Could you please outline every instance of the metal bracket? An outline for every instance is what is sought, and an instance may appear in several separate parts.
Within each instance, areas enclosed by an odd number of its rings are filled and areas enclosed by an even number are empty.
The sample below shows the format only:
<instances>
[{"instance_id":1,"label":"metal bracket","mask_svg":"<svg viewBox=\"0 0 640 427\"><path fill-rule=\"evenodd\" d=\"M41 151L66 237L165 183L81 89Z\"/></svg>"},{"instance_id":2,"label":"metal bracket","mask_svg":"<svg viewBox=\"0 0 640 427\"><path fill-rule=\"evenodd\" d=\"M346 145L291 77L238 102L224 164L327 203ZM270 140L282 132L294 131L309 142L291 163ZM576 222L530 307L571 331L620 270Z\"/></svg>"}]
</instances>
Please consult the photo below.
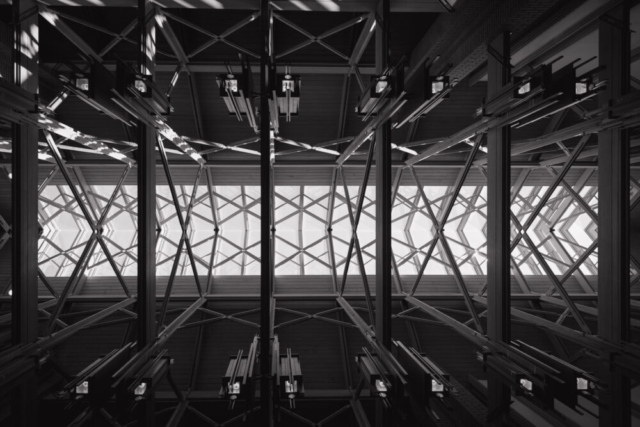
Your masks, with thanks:
<instances>
[{"instance_id":1,"label":"metal bracket","mask_svg":"<svg viewBox=\"0 0 640 427\"><path fill-rule=\"evenodd\" d=\"M451 13L455 12L455 10L451 4L446 0L439 0L440 4L444 7L447 12Z\"/></svg>"},{"instance_id":2,"label":"metal bracket","mask_svg":"<svg viewBox=\"0 0 640 427\"><path fill-rule=\"evenodd\" d=\"M487 46L487 52L495 59L501 64L505 67L511 68L515 68L510 63L510 62L505 63L505 60L503 56L498 52L489 44Z\"/></svg>"},{"instance_id":3,"label":"metal bracket","mask_svg":"<svg viewBox=\"0 0 640 427\"><path fill-rule=\"evenodd\" d=\"M631 30L629 25L627 25L622 21L609 15L605 14L605 15L600 16L600 20L614 26L623 31L626 31L631 33L636 31Z\"/></svg>"}]
</instances>

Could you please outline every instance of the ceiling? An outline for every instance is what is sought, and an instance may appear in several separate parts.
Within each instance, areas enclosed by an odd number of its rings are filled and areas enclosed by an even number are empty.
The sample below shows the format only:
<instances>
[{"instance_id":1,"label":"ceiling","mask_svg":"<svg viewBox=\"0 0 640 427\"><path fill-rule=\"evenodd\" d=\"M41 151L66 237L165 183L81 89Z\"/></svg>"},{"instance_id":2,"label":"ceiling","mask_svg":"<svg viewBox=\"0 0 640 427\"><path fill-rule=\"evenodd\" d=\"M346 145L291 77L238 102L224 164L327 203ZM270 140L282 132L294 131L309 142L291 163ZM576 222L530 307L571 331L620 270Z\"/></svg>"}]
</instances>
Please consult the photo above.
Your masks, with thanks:
<instances>
[{"instance_id":1,"label":"ceiling","mask_svg":"<svg viewBox=\"0 0 640 427\"><path fill-rule=\"evenodd\" d=\"M253 66L254 88L258 85L259 19L249 20L259 5L255 0L161 0L164 10L183 50L189 54L242 21L248 23L190 58L187 72L181 73L169 99L175 111L165 119L178 136L227 146L205 155L207 176L199 181L198 196L204 195L208 181L223 196L217 201L236 215L249 217L256 210L259 155L229 149L239 141L245 149L260 151L254 130L229 112L219 94L216 77L228 69L239 72L241 51ZM302 78L300 114L289 122L281 121L279 137L312 146L358 135L367 124L354 111L362 91L349 61L377 1L292 0L271 2L281 19L274 19L274 50L276 57L310 39L293 25L315 37L362 17L361 21L323 39L328 48L315 41L276 60L280 70L287 65ZM233 269L208 277L200 269L199 281L210 289L205 308L168 341L167 348L175 361L170 370L180 390L190 389L193 408L220 422L238 415L242 409L228 410L226 401L216 401L220 380L229 356L249 347L260 321L258 313L260 285L250 253L256 240L250 221L238 222L220 254L236 259ZM423 67L412 62L419 52L436 68L446 68L461 76L450 97L414 125L393 130L392 142L418 152L480 120L474 115L487 96L487 84L482 78L486 60L486 42L473 39L497 29L489 18L508 2L486 1L484 28L447 26L456 15L445 13L439 0L400 0L392 2L391 51L393 65L404 59L407 71ZM277 332L284 347L300 354L309 400L300 400L297 414L318 421L338 409L360 378L354 358L367 343L356 328L343 328L313 316L336 307L334 284L321 263L301 253L297 262L290 261L275 280ZM295 247L282 251L280 260L294 256L327 224L304 225L305 215L326 216L324 198L332 184L336 155L310 150L275 157L275 180L283 216L309 203L317 203L280 230ZM470 376L484 376L470 343L418 311L410 314L419 320L410 322L397 317L393 323L393 338L415 343L454 377L469 405L482 403L468 392ZM136 207L133 203L111 227L126 236L109 247L119 255L124 278L116 280L101 258L104 274L87 275L67 304L63 320L68 323L123 297L125 288L136 289L135 267L124 260L135 258L135 249L122 250L126 239L134 243ZM50 0L51 9L95 52L100 52L137 17L132 0ZM97 327L82 331L55 349L60 372L51 376L74 375L98 357L133 337L132 318L122 311ZM40 17L40 96L44 104L51 102L63 88L57 75L86 65L82 52L56 28ZM417 275L424 250L403 267L399 290L409 289L417 281L417 293L460 321L468 321L458 282L442 263L420 279ZM514 38L523 47L512 55L515 66L550 41L543 37L570 25L557 15L567 3L549 0L545 2L525 2L530 8L513 16ZM69 140L61 145L64 161L77 171L72 180L102 197L101 207L120 178L125 165ZM166 239L166 253L161 256L164 266L158 270L158 311L166 294L171 296L166 326L197 298L196 283L185 256L175 281L169 276L180 227L173 223L162 231L177 235ZM513 157L512 184L531 167L520 201L520 214L540 198L554 178L539 162L563 156L579 142L577 137ZM91 108L78 97L69 96L54 113L55 119L82 133L115 141L135 141L136 131ZM51 179L40 203L47 215L61 215L45 233L57 234L44 257L77 244L76 257L83 249L80 227L71 214L57 214L70 189L60 173ZM472 146L459 143L416 166L417 176L433 197L453 186ZM186 211L198 166L168 142L172 179L179 188L180 212ZM166 37L158 30L155 84L162 91L168 89L178 62ZM344 165L342 182L353 192L349 197L355 205L368 147L368 141ZM570 185L582 184L586 195L597 182L594 155L581 159L565 178ZM364 319L369 321L361 278L354 261L345 278L346 295ZM104 65L113 72L116 60L137 61L135 30L103 56ZM595 225L579 207L572 208L579 219L567 222L567 240L575 233L581 236L572 248L591 244ZM42 301L63 289L74 264L70 260L64 268L47 270L47 284L39 283ZM544 350L554 351L548 335L528 324L513 322L513 335ZM407 173L400 182L405 202L397 202L396 212L423 211L415 181ZM513 144L526 143L555 129L549 117L512 132ZM567 62L594 55L593 32L557 52ZM0 216L10 217L10 155L4 150L0 162L7 173L0 175ZM478 295L485 285L483 255L477 252L478 270L469 265L463 276L468 290ZM370 39L356 64L366 84L375 72L375 38ZM9 246L3 247L0 259L1 312L6 315L10 259ZM423 219L398 223L398 234L421 234L417 246L426 244L431 234ZM583 122L582 113L599 107L594 99L566 112L559 124L563 128ZM479 166L465 180L465 196L484 191L485 179ZM550 283L533 267L525 273L533 292L547 293ZM43 404L65 425L75 416L51 396ZM165 169L156 168L163 207L173 211ZM158 409L170 408L175 399L166 381L158 394ZM577 298L586 293L582 280L570 276L564 287ZM191 228L192 233L205 240L211 236L211 224L203 220ZM340 189L342 222L335 231L348 236L344 189ZM471 235L484 228L484 206L479 206ZM361 232L372 241L374 204ZM394 170L414 154L394 149ZM353 417L347 412L326 425L355 425ZM0 0L0 21L7 23L11 15L7 1ZM575 363L595 372L603 368L583 357ZM40 182L47 180L53 164L41 161ZM195 425L200 419L195 411L187 412L182 425ZM197 212L206 218L214 202L203 200ZM135 193L136 175L132 173L124 180L130 194ZM591 269L584 268L582 278L591 285L598 282ZM482 236L468 238L475 251L482 252ZM364 275L375 290L375 273L369 264ZM597 8L601 1L574 1L570 4ZM398 298L392 307L396 315L408 308ZM10 140L10 127L0 125L0 139ZM290 144L275 142L276 154L292 148ZM349 140L328 147L342 153ZM117 200L123 206L134 199L123 193ZM297 425L295 418L283 416L283 425ZM326 252L309 250L311 254L325 261ZM366 411L375 412L373 402L364 398ZM524 299L513 304L519 308L532 309ZM335 321L345 320L339 313L324 316ZM429 42L434 33L443 35L438 44ZM461 259L467 251L461 245L454 254ZM593 137L583 150L592 150L597 144ZM208 144L193 143L195 150L209 149ZM216 252L207 247L199 256L203 258ZM523 294L514 279L512 294ZM179 21L207 30L209 36ZM569 355L580 349L568 342ZM366 181L372 194L376 179ZM544 211L549 216L562 201ZM449 1L456 9L466 2ZM300 274L306 261L310 272ZM580 20L590 9L572 18ZM309 236L294 236L305 229ZM169 410L157 419L168 419ZM305 321L285 323L306 316ZM69 209L79 216L78 206Z\"/></svg>"}]
</instances>

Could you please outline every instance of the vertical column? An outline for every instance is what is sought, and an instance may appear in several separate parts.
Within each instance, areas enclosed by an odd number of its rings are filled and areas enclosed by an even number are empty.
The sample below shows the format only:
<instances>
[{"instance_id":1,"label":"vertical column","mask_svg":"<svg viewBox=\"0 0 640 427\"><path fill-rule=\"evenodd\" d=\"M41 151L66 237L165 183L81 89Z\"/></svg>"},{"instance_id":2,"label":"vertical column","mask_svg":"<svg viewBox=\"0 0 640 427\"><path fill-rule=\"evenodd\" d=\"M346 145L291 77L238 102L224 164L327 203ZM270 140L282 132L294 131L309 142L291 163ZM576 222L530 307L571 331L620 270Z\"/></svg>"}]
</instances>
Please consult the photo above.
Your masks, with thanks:
<instances>
[{"instance_id":1,"label":"vertical column","mask_svg":"<svg viewBox=\"0 0 640 427\"><path fill-rule=\"evenodd\" d=\"M391 348L391 301L392 279L391 271L392 261L391 238L391 184L392 180L391 171L391 122L387 121L376 130L376 261L376 338L384 347ZM378 75L388 67L390 62L389 38L390 0L382 0L382 25L379 25L376 34L376 71Z\"/></svg>"},{"instance_id":2,"label":"vertical column","mask_svg":"<svg viewBox=\"0 0 640 427\"><path fill-rule=\"evenodd\" d=\"M598 133L598 245L598 335L605 340L618 344L629 339L630 291L629 236L629 134L627 130L613 129ZM607 88L599 96L599 104L604 106L628 93L630 89L630 58L629 1L610 10L599 23L599 62L606 67L600 75L602 80L607 80ZM605 375L608 389L600 395L605 404L600 410L600 426L630 427L630 380L618 371L612 370Z\"/></svg>"},{"instance_id":3,"label":"vertical column","mask_svg":"<svg viewBox=\"0 0 640 427\"><path fill-rule=\"evenodd\" d=\"M391 268L392 264L391 235L391 213L392 209L391 188L391 122L387 119L376 131L375 137L376 151L375 155L376 173L376 303L375 325L376 337L381 345L389 349L391 348L391 297L392 283ZM376 31L376 74L380 75L390 64L390 45L389 41L390 29L390 0L381 0L379 14L382 20ZM384 408L382 402L378 401L376 405L376 427L383 427L390 424L390 412Z\"/></svg>"},{"instance_id":4,"label":"vertical column","mask_svg":"<svg viewBox=\"0 0 640 427\"><path fill-rule=\"evenodd\" d=\"M260 376L260 405L261 419L264 426L273 426L273 412L272 381L270 357L271 353L271 328L272 294L272 237L272 194L271 190L272 180L270 155L271 149L269 103L269 90L270 86L269 75L271 17L269 6L269 0L261 0L261 8L260 27L262 38L260 72L260 119L261 171L261 284Z\"/></svg>"},{"instance_id":5,"label":"vertical column","mask_svg":"<svg viewBox=\"0 0 640 427\"><path fill-rule=\"evenodd\" d=\"M137 308L138 313L137 328L137 346L139 352L154 342L157 334L155 310L156 300L156 157L155 150L157 134L155 128L138 121L138 150L138 278L137 289L138 293ZM138 0L139 44L139 71L143 74L154 75L155 67L156 30L152 3L148 0ZM155 397L150 397L138 405L138 426L155 426Z\"/></svg>"},{"instance_id":6,"label":"vertical column","mask_svg":"<svg viewBox=\"0 0 640 427\"><path fill-rule=\"evenodd\" d=\"M38 128L32 124L22 123L13 125L12 134L12 272L12 340L14 345L33 343L37 338L38 313L37 309L38 287L37 279L38 263L38 197L37 193L38 181ZM16 24L14 35L14 83L24 89L32 93L38 93L39 37L37 6L34 0L13 0L13 20ZM13 395L13 408L14 426L27 426L37 425L37 377L31 376L22 382Z\"/></svg>"},{"instance_id":7,"label":"vertical column","mask_svg":"<svg viewBox=\"0 0 640 427\"><path fill-rule=\"evenodd\" d=\"M490 339L497 342L509 342L510 336L510 150L510 127L490 129L487 136L488 146L488 171L487 236L488 240L487 249L488 258L487 275L487 332ZM506 32L496 38L490 45L491 50L488 59L488 100L492 99L510 80L510 34ZM506 425L502 413L509 414L510 390L494 375L489 375L489 390L488 411L496 426Z\"/></svg>"},{"instance_id":8,"label":"vertical column","mask_svg":"<svg viewBox=\"0 0 640 427\"><path fill-rule=\"evenodd\" d=\"M141 120L138 124L138 211L138 281L137 285L138 293L138 349L141 350L154 341L156 336L155 314L156 284L155 262L156 254L156 159L155 150L157 134L155 128L145 125ZM155 66L155 21L147 18L153 9L149 0L139 0L138 6L140 33L140 48L139 69L144 74L153 74Z\"/></svg>"},{"instance_id":9,"label":"vertical column","mask_svg":"<svg viewBox=\"0 0 640 427\"><path fill-rule=\"evenodd\" d=\"M37 259L38 243L38 197L37 193L38 181L38 128L32 124L22 123L13 125L12 170L12 245L12 286L13 344L25 344L35 341L37 337L37 275L38 263ZM18 23L15 30L14 69L14 83L32 93L38 93L38 71L39 55L38 14L32 12L36 5L32 0L16 0L13 7L14 21Z\"/></svg>"}]
</instances>

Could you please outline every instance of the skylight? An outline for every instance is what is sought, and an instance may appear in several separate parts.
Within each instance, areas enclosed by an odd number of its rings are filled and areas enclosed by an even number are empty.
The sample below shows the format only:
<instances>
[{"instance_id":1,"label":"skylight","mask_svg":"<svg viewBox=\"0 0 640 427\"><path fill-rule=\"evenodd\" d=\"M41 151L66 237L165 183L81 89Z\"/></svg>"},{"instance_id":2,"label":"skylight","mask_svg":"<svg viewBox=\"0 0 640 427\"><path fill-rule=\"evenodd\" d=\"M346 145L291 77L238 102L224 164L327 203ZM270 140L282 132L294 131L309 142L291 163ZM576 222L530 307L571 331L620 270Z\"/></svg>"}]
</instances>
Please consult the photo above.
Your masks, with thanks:
<instances>
[{"instance_id":1,"label":"skylight","mask_svg":"<svg viewBox=\"0 0 640 427\"><path fill-rule=\"evenodd\" d=\"M330 186L277 186L275 190L275 275L331 275L333 262L338 276L344 273L352 229L347 200L355 211L359 188L338 186L331 211ZM187 234L195 263L195 270L199 276L206 276L211 267L214 275L260 275L260 188L256 186L214 186L210 195L205 185L197 187ZM40 267L47 277L69 277L91 238L91 231L67 185L49 185L40 196L40 219L43 230L40 241L39 255ZM529 236L556 275L562 275L597 238L596 224L574 200L559 188L529 229ZM456 200L444 231L461 275L486 275L486 186L464 186ZM400 186L394 203L392 228L393 248L397 270L400 275L417 275L436 234L417 186ZM115 264L123 276L136 276L137 207L135 186L125 185L119 192L102 235ZM157 221L158 225L157 260L157 276L169 276L174 268L177 276L192 276L194 271L184 244L176 265L176 254L181 238L181 230L168 185L158 185L157 190ZM365 191L362 213L357 233L365 274L375 274L375 186ZM524 187L514 199L512 211L521 222L525 221L547 187ZM542 275L543 271L525 243L521 242L513 252L513 259L523 275ZM115 276L114 269L101 247L97 245L90 258L86 274L90 276ZM439 242L435 246L424 275L453 275L452 267ZM449 187L429 185L423 189L435 216L439 216L449 196ZM90 187L89 204L97 213L107 202L115 186L99 185ZM187 211L193 190L192 186L175 186L182 213ZM597 273L597 251L594 251L579 270L590 276ZM597 189L586 186L580 195L597 210ZM357 252L353 252L348 270L349 275L360 274ZM331 241L327 231L329 219L332 223ZM512 238L517 234L513 226Z\"/></svg>"}]
</instances>

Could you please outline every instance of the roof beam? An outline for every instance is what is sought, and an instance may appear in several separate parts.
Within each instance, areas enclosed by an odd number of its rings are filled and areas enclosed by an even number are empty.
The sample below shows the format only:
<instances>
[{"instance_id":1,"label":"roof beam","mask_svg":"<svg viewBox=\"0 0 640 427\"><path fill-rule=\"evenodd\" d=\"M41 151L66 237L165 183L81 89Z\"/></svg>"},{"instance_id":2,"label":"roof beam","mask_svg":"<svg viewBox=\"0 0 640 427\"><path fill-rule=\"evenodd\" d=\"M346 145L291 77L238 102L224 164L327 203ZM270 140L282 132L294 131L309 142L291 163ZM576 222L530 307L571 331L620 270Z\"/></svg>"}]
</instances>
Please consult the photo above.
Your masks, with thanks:
<instances>
[{"instance_id":1,"label":"roof beam","mask_svg":"<svg viewBox=\"0 0 640 427\"><path fill-rule=\"evenodd\" d=\"M379 0L344 0L340 1L328 0L301 1L297 0L272 0L270 2L275 10L286 11L314 11L337 12L374 12ZM261 0L155 0L155 3L167 8L193 8L251 10L259 10ZM391 8L391 12L417 12L440 13L445 11L439 0L393 0ZM67 0L48 0L47 4L51 6L96 6L96 0L75 0L71 2ZM99 3L101 7L136 7L137 0L111 0ZM12 0L0 0L0 5L7 5L12 4ZM455 4L454 0L448 0L450 4Z\"/></svg>"},{"instance_id":2,"label":"roof beam","mask_svg":"<svg viewBox=\"0 0 640 427\"><path fill-rule=\"evenodd\" d=\"M616 2L609 2L602 5L603 1L595 1L575 0L563 6L574 10L568 15L566 9L558 10L558 15L565 17L551 28L542 27L541 30L547 30L546 32L538 35L530 34L527 38L527 43L515 43L513 53L514 75L521 75L524 70L542 64L591 33L597 30L600 17L613 7ZM477 82L486 76L487 69L485 65L475 71L470 82ZM633 3L638 3L638 0L634 0Z\"/></svg>"},{"instance_id":3,"label":"roof beam","mask_svg":"<svg viewBox=\"0 0 640 427\"><path fill-rule=\"evenodd\" d=\"M310 74L333 75L342 75L349 74L352 69L348 64L340 63L334 63L332 64L298 65L291 65L291 72L297 74L306 75ZM189 62L189 70L193 73L227 73L228 69L224 64L218 63L200 63L196 61ZM174 73L176 69L175 61L156 64L156 71ZM357 68L361 75L371 75L375 74L375 68L372 66L362 66ZM56 68L60 71L70 71L64 64L48 63L42 64L48 69ZM109 71L116 71L116 63L107 61L103 64ZM276 65L277 73L285 73L285 65Z\"/></svg>"},{"instance_id":4,"label":"roof beam","mask_svg":"<svg viewBox=\"0 0 640 427\"><path fill-rule=\"evenodd\" d=\"M519 1L476 0L463 2L456 10L455 14L441 14L415 48L410 57L410 70L406 75L407 81L429 58L433 61L438 58L438 66L443 70L450 62L455 66L447 74L453 79L461 80L486 61L488 55L485 47L496 34L496 29L507 28L516 36L525 30L546 12L550 8L557 3L557 0Z\"/></svg>"}]
</instances>

